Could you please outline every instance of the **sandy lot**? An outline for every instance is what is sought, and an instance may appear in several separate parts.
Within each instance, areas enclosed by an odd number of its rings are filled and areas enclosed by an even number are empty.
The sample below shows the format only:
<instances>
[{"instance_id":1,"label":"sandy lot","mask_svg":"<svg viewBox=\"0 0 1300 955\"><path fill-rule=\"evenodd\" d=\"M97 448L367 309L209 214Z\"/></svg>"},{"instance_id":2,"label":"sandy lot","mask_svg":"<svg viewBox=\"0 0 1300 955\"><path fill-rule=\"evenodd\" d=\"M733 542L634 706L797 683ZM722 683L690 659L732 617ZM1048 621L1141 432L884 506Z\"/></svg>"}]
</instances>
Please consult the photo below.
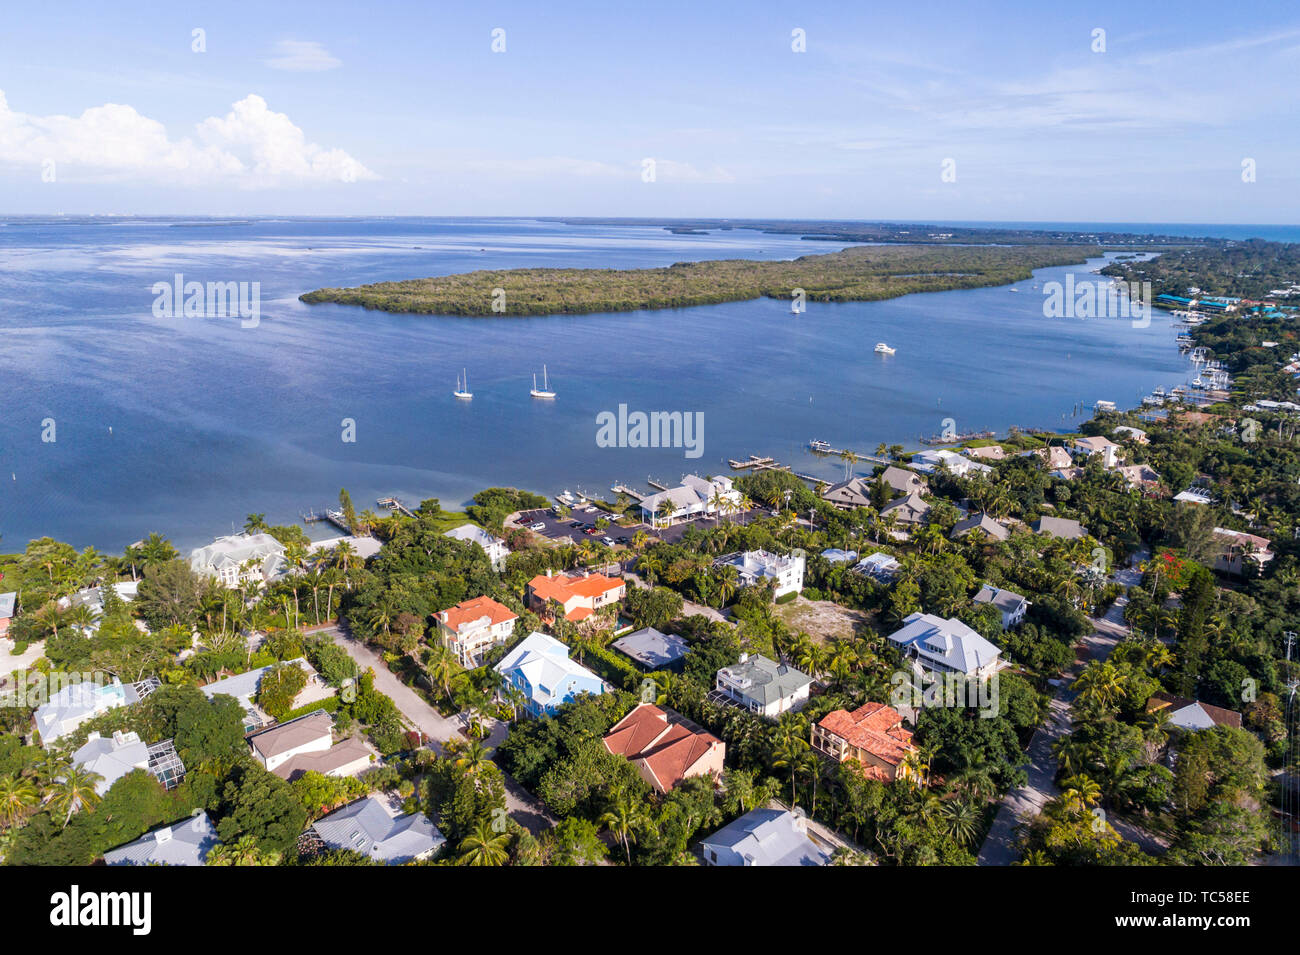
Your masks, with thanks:
<instances>
[{"instance_id":1,"label":"sandy lot","mask_svg":"<svg viewBox=\"0 0 1300 955\"><path fill-rule=\"evenodd\" d=\"M799 595L793 603L773 606L775 613L795 632L802 631L818 642L824 642L831 638L852 636L856 630L866 630L869 619L869 614L841 606L831 601L811 601Z\"/></svg>"}]
</instances>

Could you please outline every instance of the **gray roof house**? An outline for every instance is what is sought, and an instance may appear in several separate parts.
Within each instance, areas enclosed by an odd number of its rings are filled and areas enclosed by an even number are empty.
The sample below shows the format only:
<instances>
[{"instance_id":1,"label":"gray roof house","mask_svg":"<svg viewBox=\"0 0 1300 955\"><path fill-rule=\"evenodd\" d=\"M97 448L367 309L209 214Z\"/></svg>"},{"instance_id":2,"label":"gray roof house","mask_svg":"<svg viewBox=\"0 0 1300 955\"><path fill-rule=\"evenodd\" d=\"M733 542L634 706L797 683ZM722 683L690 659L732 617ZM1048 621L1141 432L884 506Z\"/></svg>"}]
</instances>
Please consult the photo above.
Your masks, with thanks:
<instances>
[{"instance_id":1,"label":"gray roof house","mask_svg":"<svg viewBox=\"0 0 1300 955\"><path fill-rule=\"evenodd\" d=\"M984 512L978 512L955 524L950 534L950 538L957 539L965 536L975 530L981 531L991 540L1004 541L1010 536L1010 531L1007 526L997 521Z\"/></svg>"},{"instance_id":2,"label":"gray roof house","mask_svg":"<svg viewBox=\"0 0 1300 955\"><path fill-rule=\"evenodd\" d=\"M1035 532L1065 539L1079 539L1087 536L1088 532L1078 521L1073 519L1048 516L1041 516L1032 526Z\"/></svg>"},{"instance_id":3,"label":"gray roof house","mask_svg":"<svg viewBox=\"0 0 1300 955\"><path fill-rule=\"evenodd\" d=\"M137 769L149 770L149 748L135 732L124 733L119 731L106 738L95 732L90 732L86 743L73 754L73 764L86 771L97 774L102 778L95 786L96 792L102 797L117 780Z\"/></svg>"},{"instance_id":4,"label":"gray roof house","mask_svg":"<svg viewBox=\"0 0 1300 955\"><path fill-rule=\"evenodd\" d=\"M211 544L192 551L190 557L191 568L197 573L215 578L225 587L234 588L243 583L269 581L285 571L284 548L277 539L266 533L221 536Z\"/></svg>"},{"instance_id":5,"label":"gray roof house","mask_svg":"<svg viewBox=\"0 0 1300 955\"><path fill-rule=\"evenodd\" d=\"M685 639L675 634L665 634L654 628L644 628L612 642L613 647L649 669L658 669L672 666L682 660L689 650L689 645Z\"/></svg>"},{"instance_id":6,"label":"gray roof house","mask_svg":"<svg viewBox=\"0 0 1300 955\"><path fill-rule=\"evenodd\" d=\"M740 706L764 716L775 717L784 712L798 710L806 703L813 680L810 676L783 663L778 663L764 656L742 653L737 664L717 670L715 688L710 694L710 700Z\"/></svg>"},{"instance_id":7,"label":"gray roof house","mask_svg":"<svg viewBox=\"0 0 1300 955\"><path fill-rule=\"evenodd\" d=\"M8 620L14 616L16 602L17 596L17 592L8 592L4 593L0 593L0 620Z\"/></svg>"},{"instance_id":8,"label":"gray roof house","mask_svg":"<svg viewBox=\"0 0 1300 955\"><path fill-rule=\"evenodd\" d=\"M1003 631L1022 622L1030 602L1022 595L985 583L974 599L975 605L991 604L1001 612Z\"/></svg>"},{"instance_id":9,"label":"gray roof house","mask_svg":"<svg viewBox=\"0 0 1300 955\"><path fill-rule=\"evenodd\" d=\"M930 506L921 496L919 492L912 492L905 496L897 498L880 509L880 516L891 516L901 523L912 524L918 524L924 521L930 510Z\"/></svg>"},{"instance_id":10,"label":"gray roof house","mask_svg":"<svg viewBox=\"0 0 1300 955\"><path fill-rule=\"evenodd\" d=\"M215 829L205 811L188 819L153 831L135 841L105 853L104 858L107 865L150 865L203 866L208 854L219 842Z\"/></svg>"},{"instance_id":11,"label":"gray roof house","mask_svg":"<svg viewBox=\"0 0 1300 955\"><path fill-rule=\"evenodd\" d=\"M246 712L245 732L248 733L271 722L270 718L257 707L255 699L263 677L273 666L267 666L248 671L201 686L200 690L210 699L219 694L231 696L238 700ZM304 656L283 662L297 666L307 674L307 682L294 700L294 708L300 707L335 694L336 690L324 682Z\"/></svg>"},{"instance_id":12,"label":"gray roof house","mask_svg":"<svg viewBox=\"0 0 1300 955\"><path fill-rule=\"evenodd\" d=\"M928 670L946 673L962 673L969 677L986 677L998 670L1000 650L994 645L964 623L954 618L945 619L931 614L915 612L903 619L904 626L887 637L904 652L914 654L919 665Z\"/></svg>"},{"instance_id":13,"label":"gray roof house","mask_svg":"<svg viewBox=\"0 0 1300 955\"><path fill-rule=\"evenodd\" d=\"M116 707L136 704L160 685L154 677L134 684L123 684L115 679L110 683L99 683L89 680L63 687L51 695L48 701L34 712L36 730L42 745L47 747L85 722Z\"/></svg>"},{"instance_id":14,"label":"gray roof house","mask_svg":"<svg viewBox=\"0 0 1300 955\"><path fill-rule=\"evenodd\" d=\"M914 471L890 465L878 476L897 494L925 493L928 489L928 481Z\"/></svg>"},{"instance_id":15,"label":"gray roof house","mask_svg":"<svg viewBox=\"0 0 1300 955\"><path fill-rule=\"evenodd\" d=\"M827 866L832 858L831 850L815 841L809 832L806 818L802 813L759 807L745 814L718 831L700 841L700 849L705 865L716 866Z\"/></svg>"},{"instance_id":16,"label":"gray roof house","mask_svg":"<svg viewBox=\"0 0 1300 955\"><path fill-rule=\"evenodd\" d=\"M846 481L837 483L827 488L822 494L822 498L837 507L849 509L871 505L871 482L861 477L853 477Z\"/></svg>"},{"instance_id":17,"label":"gray roof house","mask_svg":"<svg viewBox=\"0 0 1300 955\"><path fill-rule=\"evenodd\" d=\"M399 864L431 857L447 840L423 813L399 815L391 811L383 797L372 794L336 811L317 821L312 828L329 848L357 851L383 863Z\"/></svg>"}]
</instances>

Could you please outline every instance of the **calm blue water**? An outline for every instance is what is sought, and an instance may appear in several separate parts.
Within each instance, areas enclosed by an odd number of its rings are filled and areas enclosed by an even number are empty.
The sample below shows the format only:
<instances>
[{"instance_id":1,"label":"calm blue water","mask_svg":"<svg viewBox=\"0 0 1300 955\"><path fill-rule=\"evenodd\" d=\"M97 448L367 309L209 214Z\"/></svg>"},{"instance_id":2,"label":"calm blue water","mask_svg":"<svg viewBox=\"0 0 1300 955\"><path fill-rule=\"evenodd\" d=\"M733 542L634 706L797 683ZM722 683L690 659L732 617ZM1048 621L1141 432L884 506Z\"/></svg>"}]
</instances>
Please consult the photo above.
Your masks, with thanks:
<instances>
[{"instance_id":1,"label":"calm blue water","mask_svg":"<svg viewBox=\"0 0 1300 955\"><path fill-rule=\"evenodd\" d=\"M810 437L869 452L880 442L915 444L952 416L960 430L1021 426L1069 427L1075 405L1103 398L1130 406L1154 386L1187 380L1167 319L1158 316L1143 330L1124 320L1045 320L1036 283L1063 278L1066 269L1046 270L1016 287L920 295L878 303L812 305L797 319L785 303L765 300L684 310L522 319L414 317L296 302L302 290L479 269L529 266L632 267L718 257L790 258L829 246L749 232L676 237L658 228L575 227L527 220L348 219L179 224L165 220L9 220L0 233L0 547L13 551L40 534L115 551L156 529L185 548L208 541L256 510L281 523L333 501L346 485L360 509L391 492L412 503L433 495L456 507L486 485L516 485L552 495L565 487L603 493L615 479L643 487L646 476L673 481L686 471L723 472L725 458L769 453L799 470L835 478L843 465L805 452ZM621 403L633 410L704 412L704 454L692 462L680 450L597 448L595 416ZM236 319L154 318L152 285L178 272L188 280L261 282L262 324L242 329ZM547 364L558 399L543 403L527 397L532 373ZM467 367L474 401L457 403L450 395L460 368ZM343 418L356 419L357 442L340 441ZM55 419L57 441L41 442L42 419ZM872 354L881 339L899 349L892 359Z\"/></svg>"}]
</instances>

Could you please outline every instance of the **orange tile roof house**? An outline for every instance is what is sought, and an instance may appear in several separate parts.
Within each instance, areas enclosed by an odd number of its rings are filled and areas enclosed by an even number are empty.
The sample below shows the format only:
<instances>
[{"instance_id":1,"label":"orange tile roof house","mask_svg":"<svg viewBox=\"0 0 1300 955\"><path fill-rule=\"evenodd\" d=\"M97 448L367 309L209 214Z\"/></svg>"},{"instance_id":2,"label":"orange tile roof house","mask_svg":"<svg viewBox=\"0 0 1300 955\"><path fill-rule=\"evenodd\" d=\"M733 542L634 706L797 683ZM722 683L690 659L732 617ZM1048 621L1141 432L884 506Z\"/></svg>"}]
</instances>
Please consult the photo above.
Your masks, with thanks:
<instances>
[{"instance_id":1,"label":"orange tile roof house","mask_svg":"<svg viewBox=\"0 0 1300 955\"><path fill-rule=\"evenodd\" d=\"M559 602L563 607L566 619L577 622L591 616L596 610L621 600L626 592L626 584L622 578L613 578L597 573L590 573L582 575L553 575L549 573L535 577L527 584L527 596L530 607L536 611L545 614L548 602L553 600Z\"/></svg>"},{"instance_id":2,"label":"orange tile roof house","mask_svg":"<svg viewBox=\"0 0 1300 955\"><path fill-rule=\"evenodd\" d=\"M517 615L507 607L486 595L462 602L435 615L438 632L445 646L454 652L462 666L473 669L481 665L483 654L494 646L504 645L513 635Z\"/></svg>"},{"instance_id":3,"label":"orange tile roof house","mask_svg":"<svg viewBox=\"0 0 1300 955\"><path fill-rule=\"evenodd\" d=\"M686 777L722 773L725 754L725 743L670 710L664 710L652 704L641 703L616 724L604 738L604 745L610 753L623 756L635 764L642 777L658 792L663 793L676 787Z\"/></svg>"},{"instance_id":4,"label":"orange tile roof house","mask_svg":"<svg viewBox=\"0 0 1300 955\"><path fill-rule=\"evenodd\" d=\"M896 710L882 703L869 702L851 712L841 709L832 711L812 727L812 747L840 763L854 758L861 764L866 777L889 781L896 779L901 771L905 776L904 759L917 748L912 743L912 732L902 728L902 717Z\"/></svg>"}]
</instances>

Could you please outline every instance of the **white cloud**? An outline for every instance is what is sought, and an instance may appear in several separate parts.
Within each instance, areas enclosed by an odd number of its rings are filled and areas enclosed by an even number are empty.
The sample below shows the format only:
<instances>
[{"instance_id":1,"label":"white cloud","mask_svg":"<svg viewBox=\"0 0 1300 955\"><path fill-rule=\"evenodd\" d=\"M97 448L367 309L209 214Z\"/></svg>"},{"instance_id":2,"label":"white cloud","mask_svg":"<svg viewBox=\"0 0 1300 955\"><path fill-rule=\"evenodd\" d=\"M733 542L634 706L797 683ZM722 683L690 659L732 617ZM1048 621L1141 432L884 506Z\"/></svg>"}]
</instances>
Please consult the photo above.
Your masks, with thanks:
<instances>
[{"instance_id":1,"label":"white cloud","mask_svg":"<svg viewBox=\"0 0 1300 955\"><path fill-rule=\"evenodd\" d=\"M307 141L303 131L284 114L272 112L262 97L251 94L233 105L227 116L207 118L197 125L198 141L188 138L173 140L162 124L121 103L88 108L79 116L36 116L13 111L0 90L0 162L38 166L48 161L56 162L60 177L128 179L195 184L226 183L251 188L375 179L376 175L342 149L327 149Z\"/></svg>"},{"instance_id":2,"label":"white cloud","mask_svg":"<svg viewBox=\"0 0 1300 955\"><path fill-rule=\"evenodd\" d=\"M330 54L319 42L312 41L280 40L275 47L275 56L265 61L266 65L274 69L295 72L316 72L325 71L339 67L342 62Z\"/></svg>"}]
</instances>

